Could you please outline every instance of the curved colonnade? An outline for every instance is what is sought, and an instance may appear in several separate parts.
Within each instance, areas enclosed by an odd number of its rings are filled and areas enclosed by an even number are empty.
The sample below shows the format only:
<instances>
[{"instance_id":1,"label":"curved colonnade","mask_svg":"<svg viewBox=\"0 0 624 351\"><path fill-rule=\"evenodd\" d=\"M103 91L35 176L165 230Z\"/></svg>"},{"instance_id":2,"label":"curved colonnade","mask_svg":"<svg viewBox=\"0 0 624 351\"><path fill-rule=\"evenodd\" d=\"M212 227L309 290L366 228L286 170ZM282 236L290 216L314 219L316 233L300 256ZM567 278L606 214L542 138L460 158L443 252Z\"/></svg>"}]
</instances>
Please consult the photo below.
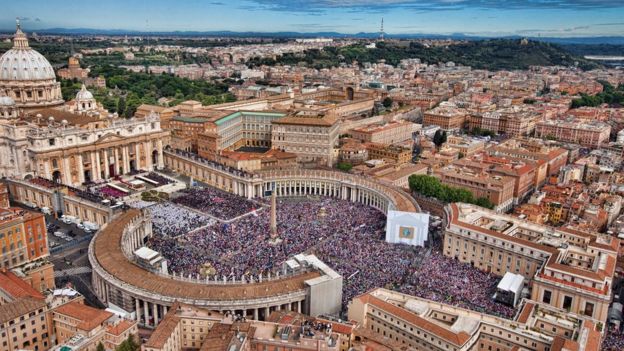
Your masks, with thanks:
<instances>
[{"instance_id":1,"label":"curved colonnade","mask_svg":"<svg viewBox=\"0 0 624 351\"><path fill-rule=\"evenodd\" d=\"M120 307L127 311L134 312L139 323L149 327L155 327L175 301L222 312L229 311L256 319L266 319L272 311L283 309L307 313L310 301L310 290L306 282L322 275L318 270L306 269L293 275L266 277L257 277L247 280L205 280L168 276L142 268L134 262L133 252L142 246L152 234L152 224L149 211L132 209L117 216L96 234L89 247L89 259L93 269L92 281L95 292L103 303ZM399 189L364 178L334 171L308 170L277 171L265 172L249 177L242 177L209 164L165 151L165 165L171 169L227 191L250 197L262 196L266 190L275 190L278 196L330 196L355 202L360 202L383 211L394 210L415 212L419 210L413 198Z\"/></svg>"}]
</instances>

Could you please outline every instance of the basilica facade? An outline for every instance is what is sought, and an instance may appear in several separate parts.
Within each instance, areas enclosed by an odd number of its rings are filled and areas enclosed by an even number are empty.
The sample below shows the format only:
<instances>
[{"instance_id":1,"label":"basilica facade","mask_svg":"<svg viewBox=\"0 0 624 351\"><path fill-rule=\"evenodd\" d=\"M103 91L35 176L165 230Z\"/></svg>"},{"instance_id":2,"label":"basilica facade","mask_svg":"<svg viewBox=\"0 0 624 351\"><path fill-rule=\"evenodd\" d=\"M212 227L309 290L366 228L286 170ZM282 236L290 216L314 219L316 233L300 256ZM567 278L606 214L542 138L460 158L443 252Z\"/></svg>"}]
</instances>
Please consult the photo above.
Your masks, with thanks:
<instances>
[{"instance_id":1,"label":"basilica facade","mask_svg":"<svg viewBox=\"0 0 624 351\"><path fill-rule=\"evenodd\" d=\"M98 103L84 85L72 101L64 102L61 96L60 84L56 80L52 67L44 57L29 46L28 41L18 24L12 48L0 57L0 177L13 177L18 178L41 177L72 186L79 186L86 183L97 182L138 170L148 171L164 167L163 150L169 133L161 129L159 117L153 113L137 118L124 119L109 113Z\"/></svg>"}]
</instances>

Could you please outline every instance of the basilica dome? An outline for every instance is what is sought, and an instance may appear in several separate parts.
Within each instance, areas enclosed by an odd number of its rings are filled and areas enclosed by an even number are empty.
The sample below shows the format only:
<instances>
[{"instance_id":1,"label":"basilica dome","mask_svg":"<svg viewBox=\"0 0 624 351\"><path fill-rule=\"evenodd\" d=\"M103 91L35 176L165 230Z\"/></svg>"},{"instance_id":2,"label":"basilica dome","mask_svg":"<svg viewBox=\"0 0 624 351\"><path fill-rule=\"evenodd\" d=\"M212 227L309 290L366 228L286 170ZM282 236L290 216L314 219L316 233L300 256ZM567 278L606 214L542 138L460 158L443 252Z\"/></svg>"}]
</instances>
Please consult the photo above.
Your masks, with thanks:
<instances>
[{"instance_id":1,"label":"basilica dome","mask_svg":"<svg viewBox=\"0 0 624 351\"><path fill-rule=\"evenodd\" d=\"M13 48L4 53L0 58L0 95L5 95L14 101L16 106L25 110L30 110L56 106L63 104L60 84L56 80L53 68L45 57L30 47L26 35L21 29L18 23L13 42Z\"/></svg>"},{"instance_id":2,"label":"basilica dome","mask_svg":"<svg viewBox=\"0 0 624 351\"><path fill-rule=\"evenodd\" d=\"M34 80L46 80L55 79L55 74L53 68L45 57L38 52L29 47L25 35L20 30L16 35L14 42L14 47L5 53L0 58L0 80L19 80L23 81Z\"/></svg>"}]
</instances>

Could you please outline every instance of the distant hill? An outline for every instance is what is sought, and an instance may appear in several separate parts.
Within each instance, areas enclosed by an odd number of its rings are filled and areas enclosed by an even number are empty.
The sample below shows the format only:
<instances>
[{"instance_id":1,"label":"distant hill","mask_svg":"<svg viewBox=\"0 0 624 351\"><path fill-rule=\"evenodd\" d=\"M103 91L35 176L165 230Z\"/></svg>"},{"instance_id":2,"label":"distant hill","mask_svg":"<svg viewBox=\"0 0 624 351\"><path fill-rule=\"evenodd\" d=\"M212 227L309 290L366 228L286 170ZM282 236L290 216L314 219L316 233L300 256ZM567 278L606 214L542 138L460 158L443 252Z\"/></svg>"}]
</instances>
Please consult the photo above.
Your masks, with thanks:
<instances>
[{"instance_id":1,"label":"distant hill","mask_svg":"<svg viewBox=\"0 0 624 351\"><path fill-rule=\"evenodd\" d=\"M313 37L348 38L375 39L379 37L379 32L361 32L353 34L332 31L322 32L299 32L289 31L267 32L249 31L241 32L229 31L225 30L221 31L144 31L121 29L68 28L49 28L34 30L38 33L43 34L78 35L143 35L166 36L206 36L229 37L255 37L286 38L303 37L308 38ZM518 39L523 38L520 36L508 36L504 37L482 36L470 35L462 33L439 34L433 33L385 33L385 38L400 39L454 39L473 40L494 39L498 38L503 39ZM539 41L563 44L605 44L624 45L624 36L575 37L528 37L528 39ZM13 28L3 31L7 33L13 33Z\"/></svg>"},{"instance_id":2,"label":"distant hill","mask_svg":"<svg viewBox=\"0 0 624 351\"><path fill-rule=\"evenodd\" d=\"M302 62L312 67L321 68L336 66L342 63L361 62L377 62L383 59L389 64L396 65L403 59L412 58L418 58L427 63L453 62L479 69L499 70L504 69L526 69L533 65L542 66L550 66L554 65L571 66L577 65L583 69L590 69L600 67L600 65L580 57L574 56L559 45L535 41L530 41L523 43L518 39L494 39L490 40L470 41L454 45L435 47L428 47L416 42L403 45L387 42L377 42L377 48L367 49L362 45L358 44L340 48L327 48L323 50L309 50L303 54L286 54L276 59L255 59L250 62L251 66L265 64L270 65L283 64L294 65Z\"/></svg>"}]
</instances>

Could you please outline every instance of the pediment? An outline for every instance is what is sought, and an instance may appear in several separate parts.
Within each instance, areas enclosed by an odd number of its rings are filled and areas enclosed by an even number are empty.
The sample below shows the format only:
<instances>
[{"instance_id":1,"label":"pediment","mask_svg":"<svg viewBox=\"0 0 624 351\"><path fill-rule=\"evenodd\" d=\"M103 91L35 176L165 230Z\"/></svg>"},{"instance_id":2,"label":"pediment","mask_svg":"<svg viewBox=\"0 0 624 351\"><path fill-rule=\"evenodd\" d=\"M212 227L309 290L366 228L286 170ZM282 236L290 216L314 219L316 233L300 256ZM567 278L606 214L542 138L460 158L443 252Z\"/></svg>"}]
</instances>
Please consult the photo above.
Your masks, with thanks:
<instances>
[{"instance_id":1,"label":"pediment","mask_svg":"<svg viewBox=\"0 0 624 351\"><path fill-rule=\"evenodd\" d=\"M120 136L114 133L108 133L103 135L95 142L96 146L98 144L102 144L106 143L120 141L124 139Z\"/></svg>"}]
</instances>

